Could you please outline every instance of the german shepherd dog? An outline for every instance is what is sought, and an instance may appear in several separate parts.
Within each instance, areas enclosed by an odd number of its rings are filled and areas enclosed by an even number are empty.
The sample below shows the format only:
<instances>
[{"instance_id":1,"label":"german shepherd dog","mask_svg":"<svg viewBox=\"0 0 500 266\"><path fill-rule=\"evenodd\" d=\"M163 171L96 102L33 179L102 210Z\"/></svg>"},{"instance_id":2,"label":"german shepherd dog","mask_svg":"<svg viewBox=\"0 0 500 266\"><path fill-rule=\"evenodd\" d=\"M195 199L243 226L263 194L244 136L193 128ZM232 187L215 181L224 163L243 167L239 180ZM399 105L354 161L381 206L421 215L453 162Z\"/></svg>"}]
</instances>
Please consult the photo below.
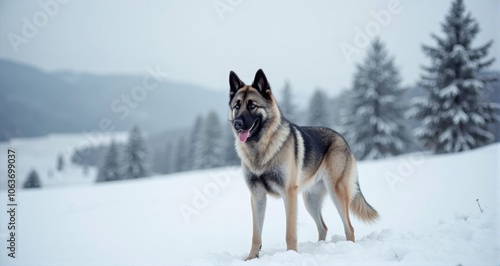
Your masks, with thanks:
<instances>
[{"instance_id":1,"label":"german shepherd dog","mask_svg":"<svg viewBox=\"0 0 500 266\"><path fill-rule=\"evenodd\" d=\"M355 158L344 138L334 130L323 127L303 127L295 125L282 116L267 79L263 71L259 68L251 85L245 85L232 70L229 75L230 91L230 107L229 118L235 138L235 146L242 163L244 177L251 194L251 200L253 219L253 233L251 249L246 260L258 258L262 243L261 235L265 213L267 194L283 198L286 212L286 238L287 250L297 251L297 193L302 192L306 208L316 223L320 241L325 240L327 229L322 217L322 202L327 192L335 204L342 220L347 240L355 242L354 231L350 221L349 210L366 223L374 221L379 217L377 211L366 202L359 186Z\"/></svg>"}]
</instances>

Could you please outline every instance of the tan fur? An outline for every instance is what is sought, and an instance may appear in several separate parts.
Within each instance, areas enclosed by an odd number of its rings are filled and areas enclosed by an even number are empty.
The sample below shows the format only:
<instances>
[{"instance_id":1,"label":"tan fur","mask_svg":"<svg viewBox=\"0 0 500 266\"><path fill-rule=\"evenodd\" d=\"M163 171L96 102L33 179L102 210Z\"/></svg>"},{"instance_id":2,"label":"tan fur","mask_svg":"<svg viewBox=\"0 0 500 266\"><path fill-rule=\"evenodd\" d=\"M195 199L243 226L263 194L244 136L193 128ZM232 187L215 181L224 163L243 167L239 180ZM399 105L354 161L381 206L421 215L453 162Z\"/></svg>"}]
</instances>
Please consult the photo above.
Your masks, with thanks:
<instances>
[{"instance_id":1,"label":"tan fur","mask_svg":"<svg viewBox=\"0 0 500 266\"><path fill-rule=\"evenodd\" d=\"M285 203L286 215L286 236L287 250L292 250L297 251L297 196L297 192L298 186L293 186L286 189Z\"/></svg>"}]
</instances>

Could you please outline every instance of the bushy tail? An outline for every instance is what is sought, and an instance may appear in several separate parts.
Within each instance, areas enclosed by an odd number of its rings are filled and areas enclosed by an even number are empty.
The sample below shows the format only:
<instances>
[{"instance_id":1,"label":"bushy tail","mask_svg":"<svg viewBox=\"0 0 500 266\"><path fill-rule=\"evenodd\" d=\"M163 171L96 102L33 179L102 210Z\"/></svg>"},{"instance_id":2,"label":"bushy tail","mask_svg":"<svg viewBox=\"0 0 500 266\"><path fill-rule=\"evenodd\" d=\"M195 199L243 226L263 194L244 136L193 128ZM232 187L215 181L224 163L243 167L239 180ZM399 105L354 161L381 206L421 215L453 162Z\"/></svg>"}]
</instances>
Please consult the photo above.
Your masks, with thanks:
<instances>
[{"instance_id":1,"label":"bushy tail","mask_svg":"<svg viewBox=\"0 0 500 266\"><path fill-rule=\"evenodd\" d=\"M379 216L378 212L369 204L368 204L360 190L358 184L358 190L351 202L350 206L350 210L361 220L366 223L370 223L374 222L378 220Z\"/></svg>"}]
</instances>

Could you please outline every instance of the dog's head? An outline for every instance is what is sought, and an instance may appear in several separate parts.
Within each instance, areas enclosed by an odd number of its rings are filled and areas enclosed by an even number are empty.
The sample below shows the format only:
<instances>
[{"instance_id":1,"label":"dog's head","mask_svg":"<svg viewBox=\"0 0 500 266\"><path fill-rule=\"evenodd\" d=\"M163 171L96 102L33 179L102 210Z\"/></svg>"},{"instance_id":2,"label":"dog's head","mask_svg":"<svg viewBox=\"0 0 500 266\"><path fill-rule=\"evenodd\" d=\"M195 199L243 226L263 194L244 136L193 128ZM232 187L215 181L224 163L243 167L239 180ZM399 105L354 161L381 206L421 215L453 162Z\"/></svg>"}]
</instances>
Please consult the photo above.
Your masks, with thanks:
<instances>
[{"instance_id":1,"label":"dog's head","mask_svg":"<svg viewBox=\"0 0 500 266\"><path fill-rule=\"evenodd\" d=\"M230 91L230 99L229 104L230 110L229 117L233 131L242 143L249 141L258 141L262 135L263 131L267 128L271 118L275 117L280 114L275 101L271 92L271 88L263 71L259 69L256 74L252 85L245 85L232 70L229 75Z\"/></svg>"}]
</instances>

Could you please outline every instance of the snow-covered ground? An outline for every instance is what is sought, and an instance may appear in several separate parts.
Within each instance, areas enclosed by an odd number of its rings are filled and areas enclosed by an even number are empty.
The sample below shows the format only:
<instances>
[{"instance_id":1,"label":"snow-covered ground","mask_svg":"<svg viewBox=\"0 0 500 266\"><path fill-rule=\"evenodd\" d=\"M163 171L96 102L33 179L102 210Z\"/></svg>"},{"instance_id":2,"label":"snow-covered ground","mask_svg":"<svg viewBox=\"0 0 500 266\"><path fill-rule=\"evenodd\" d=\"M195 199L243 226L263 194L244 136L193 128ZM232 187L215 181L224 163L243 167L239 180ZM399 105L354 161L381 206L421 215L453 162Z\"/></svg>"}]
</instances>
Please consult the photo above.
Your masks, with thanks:
<instances>
[{"instance_id":1,"label":"snow-covered ground","mask_svg":"<svg viewBox=\"0 0 500 266\"><path fill-rule=\"evenodd\" d=\"M268 202L263 237L261 258L246 262L241 261L250 249L252 227L249 194L238 167L156 176L150 178L92 185L88 182L84 184L59 186L53 184L42 189L18 190L18 221L17 259L6 256L7 231L5 211L1 216L0 233L0 265L244 265L426 265L500 265L500 259L500 143L458 154L433 156L413 154L385 160L363 162L359 164L360 184L366 198L381 214L381 220L372 226L353 219L357 242L346 242L341 221L332 203L328 199L322 211L329 230L326 241L317 243L316 227L300 201L299 206L298 232L299 252L286 251L285 236L285 216L282 200L271 198ZM50 137L0 144L3 163L7 147L14 147L19 154L18 167L49 167L55 163L56 155L73 144L63 141L71 136ZM0 193L0 205L6 206L7 193L3 189ZM62 175L63 179L72 179L71 172ZM484 210L481 214L476 199ZM50 182L42 176L42 183ZM1 173L2 184L6 177Z\"/></svg>"}]
</instances>

